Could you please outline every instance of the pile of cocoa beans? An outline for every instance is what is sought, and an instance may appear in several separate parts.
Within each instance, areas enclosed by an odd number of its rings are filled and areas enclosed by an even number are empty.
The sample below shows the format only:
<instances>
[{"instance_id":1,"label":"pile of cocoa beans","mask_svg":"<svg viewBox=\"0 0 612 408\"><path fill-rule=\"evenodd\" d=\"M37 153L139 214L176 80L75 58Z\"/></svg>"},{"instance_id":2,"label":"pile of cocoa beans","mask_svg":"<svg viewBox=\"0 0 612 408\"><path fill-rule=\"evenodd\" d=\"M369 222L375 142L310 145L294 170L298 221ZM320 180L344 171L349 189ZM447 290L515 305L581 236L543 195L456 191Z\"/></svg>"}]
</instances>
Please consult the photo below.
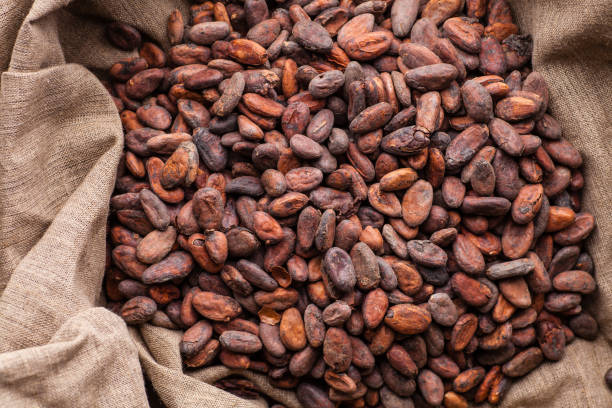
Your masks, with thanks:
<instances>
[{"instance_id":1,"label":"pile of cocoa beans","mask_svg":"<svg viewBox=\"0 0 612 408\"><path fill-rule=\"evenodd\" d=\"M505 0L299 0L285 1L248 0L192 4L188 17L175 10L168 19L169 50L164 50L124 23L110 23L106 34L113 45L139 54L113 64L105 83L118 109L125 132L125 150L118 171L109 220L109 246L105 286L108 305L130 325L148 324L184 332L180 348L186 370L218 364L266 374L274 386L295 391L304 408L362 407L405 408L439 406L458 408L483 402L498 404L514 379L526 375L547 360L559 360L575 337L594 339L598 323L581 308L583 297L596 290L592 261L583 244L596 225L592 215L581 210L582 156L563 136L559 123L547 113L550 95L542 75L530 69L531 40L517 29ZM249 380L226 379L219 386L244 396L258 395Z\"/></svg>"}]
</instances>

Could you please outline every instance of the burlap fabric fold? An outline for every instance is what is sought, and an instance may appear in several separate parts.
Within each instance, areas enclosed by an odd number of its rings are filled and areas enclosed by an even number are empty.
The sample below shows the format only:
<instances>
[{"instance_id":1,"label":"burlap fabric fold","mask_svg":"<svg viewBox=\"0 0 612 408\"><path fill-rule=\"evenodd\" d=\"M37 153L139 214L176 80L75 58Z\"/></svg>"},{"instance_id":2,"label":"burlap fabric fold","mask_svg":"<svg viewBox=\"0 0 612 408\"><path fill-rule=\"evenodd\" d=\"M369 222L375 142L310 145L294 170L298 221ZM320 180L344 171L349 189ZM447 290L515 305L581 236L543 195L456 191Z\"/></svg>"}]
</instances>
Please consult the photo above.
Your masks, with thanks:
<instances>
[{"instance_id":1,"label":"burlap fabric fold","mask_svg":"<svg viewBox=\"0 0 612 408\"><path fill-rule=\"evenodd\" d=\"M164 46L166 18L175 6L187 12L186 0L4 0L0 2L0 252L0 407L147 407L143 371L167 407L262 407L265 402L243 400L207 384L232 373L221 366L183 373L178 348L180 333L151 326L129 330L120 318L102 307L101 289L105 255L105 231L109 199L122 146L122 126L113 103L95 75L125 54L110 47L103 37L103 19L130 23ZM534 66L546 77L551 93L550 111L562 123L565 135L580 149L585 159L585 207L595 215L599 225L588 244L594 258L599 290L589 307L598 320L602 331L595 342L574 341L559 364L547 363L512 387L502 407L612 407L612 394L604 387L603 374L612 364L612 209L611 132L609 107L611 83L612 3L608 0L510 0L522 30L534 36ZM291 408L299 406L292 392L273 390L261 375L245 374L271 396Z\"/></svg>"}]
</instances>

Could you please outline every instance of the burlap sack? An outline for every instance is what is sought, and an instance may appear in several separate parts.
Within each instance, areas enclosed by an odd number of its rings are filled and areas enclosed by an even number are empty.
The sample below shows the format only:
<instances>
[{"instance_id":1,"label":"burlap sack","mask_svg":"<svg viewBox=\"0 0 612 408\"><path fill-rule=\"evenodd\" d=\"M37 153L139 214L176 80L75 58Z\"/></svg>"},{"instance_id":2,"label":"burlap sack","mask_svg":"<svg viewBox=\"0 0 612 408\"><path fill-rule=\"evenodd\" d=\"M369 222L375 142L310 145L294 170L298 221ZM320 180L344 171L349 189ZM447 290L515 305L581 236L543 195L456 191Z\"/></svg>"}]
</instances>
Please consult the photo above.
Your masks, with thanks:
<instances>
[{"instance_id":1,"label":"burlap sack","mask_svg":"<svg viewBox=\"0 0 612 408\"><path fill-rule=\"evenodd\" d=\"M143 371L167 407L258 407L266 403L242 400L207 384L231 373L220 366L183 374L178 349L179 333L151 326L129 330L119 317L100 307L108 200L114 185L114 173L122 147L121 123L110 97L91 71L100 72L124 54L112 49L104 40L100 18L128 22L165 46L165 18L175 6L187 12L186 0L2 0L0 6L0 207L0 407L127 407L148 405L143 378ZM551 91L551 111L562 123L565 135L584 153L586 180L585 207L595 214L599 226L588 243L596 264L599 292L590 306L603 331L595 342L574 341L559 364L546 364L513 386L502 406L509 407L612 407L612 395L603 385L603 372L612 365L612 271L612 217L611 135L609 110L612 3L608 0L511 0L522 29L534 36L534 67L545 75ZM289 407L299 407L293 393L273 390L261 375L246 374L267 393Z\"/></svg>"}]
</instances>

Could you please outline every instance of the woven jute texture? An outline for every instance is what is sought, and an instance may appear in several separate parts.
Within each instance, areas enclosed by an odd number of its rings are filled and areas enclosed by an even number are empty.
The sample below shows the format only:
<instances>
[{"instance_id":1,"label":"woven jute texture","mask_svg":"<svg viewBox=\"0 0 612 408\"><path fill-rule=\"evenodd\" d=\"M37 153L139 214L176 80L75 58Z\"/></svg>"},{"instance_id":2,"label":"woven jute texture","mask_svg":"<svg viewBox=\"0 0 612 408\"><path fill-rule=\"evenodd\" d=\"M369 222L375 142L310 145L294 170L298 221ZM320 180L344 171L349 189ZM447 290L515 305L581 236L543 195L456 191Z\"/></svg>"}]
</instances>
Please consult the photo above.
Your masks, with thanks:
<instances>
[{"instance_id":1,"label":"woven jute texture","mask_svg":"<svg viewBox=\"0 0 612 408\"><path fill-rule=\"evenodd\" d=\"M116 20L131 24L165 47L166 16L176 7L187 13L186 0L1 0L0 5L0 245L0 407L147 407L143 373L148 377L164 404L169 407L231 408L264 407L266 402L242 400L208 384L233 373L221 366L183 373L178 347L180 333L156 327L127 328L121 319L102 307L101 286L104 272L106 219L118 161L122 148L122 128L117 111L96 75L116 60L129 54L111 48L103 36L103 20ZM597 318L602 331L595 342L574 341L560 363L547 363L512 387L502 407L612 407L612 394L605 387L602 376L612 364L612 159L610 116L612 26L612 3L608 0L510 0L522 30L534 37L533 66L545 76L551 92L550 110L563 126L565 136L584 154L586 185L583 206L594 214L599 225L587 244L595 262L599 290L587 307ZM300 406L292 392L274 390L261 375L246 373L266 393L291 408Z\"/></svg>"}]
</instances>

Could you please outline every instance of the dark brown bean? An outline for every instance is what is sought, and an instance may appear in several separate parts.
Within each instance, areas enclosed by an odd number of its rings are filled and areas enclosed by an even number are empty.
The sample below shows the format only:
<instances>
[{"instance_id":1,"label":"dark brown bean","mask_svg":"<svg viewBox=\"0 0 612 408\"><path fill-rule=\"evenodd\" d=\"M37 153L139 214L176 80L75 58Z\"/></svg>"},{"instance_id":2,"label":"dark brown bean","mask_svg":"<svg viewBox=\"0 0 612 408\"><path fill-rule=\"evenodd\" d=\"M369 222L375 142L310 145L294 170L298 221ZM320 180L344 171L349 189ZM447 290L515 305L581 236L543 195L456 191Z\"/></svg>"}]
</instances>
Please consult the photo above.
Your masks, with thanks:
<instances>
[{"instance_id":1,"label":"dark brown bean","mask_svg":"<svg viewBox=\"0 0 612 408\"><path fill-rule=\"evenodd\" d=\"M582 244L595 228L594 216L581 210L580 191L586 186L581 153L563 138L560 123L546 113L551 98L543 75L530 70L531 39L519 34L506 0L456 0L398 0L394 2L319 0L270 9L265 0L247 0L242 3L199 3L191 7L188 21L175 9L168 20L168 53L122 22L108 26L110 42L126 50L138 47L140 56L111 65L109 89L125 130L125 149L119 164L109 220L110 255L104 285L111 310L119 311L130 325L148 322L161 327L186 330L179 347L188 368L222 364L231 369L249 369L266 374L273 386L297 390L297 398L303 406L399 407L428 406L467 407L468 401L498 403L514 378L527 374L545 359L558 360L573 337L596 338L598 322L583 310L582 299L596 290L593 263ZM258 397L254 385L245 380L223 379L216 384L247 398Z\"/></svg>"}]
</instances>

